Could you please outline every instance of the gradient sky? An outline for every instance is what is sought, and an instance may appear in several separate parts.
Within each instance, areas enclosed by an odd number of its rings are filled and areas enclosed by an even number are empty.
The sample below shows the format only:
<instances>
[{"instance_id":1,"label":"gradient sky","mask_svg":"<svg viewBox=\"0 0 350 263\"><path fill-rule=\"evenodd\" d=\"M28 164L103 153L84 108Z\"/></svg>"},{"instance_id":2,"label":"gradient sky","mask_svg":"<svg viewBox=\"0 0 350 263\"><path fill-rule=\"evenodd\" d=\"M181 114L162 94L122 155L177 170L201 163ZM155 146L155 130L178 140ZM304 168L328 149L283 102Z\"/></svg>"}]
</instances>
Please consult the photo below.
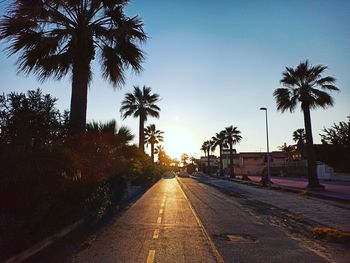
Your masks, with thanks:
<instances>
[{"instance_id":1,"label":"gradient sky","mask_svg":"<svg viewBox=\"0 0 350 263\"><path fill-rule=\"evenodd\" d=\"M199 157L201 144L228 125L235 125L242 132L243 140L236 147L238 151L266 151L265 120L264 112L258 111L260 107L268 107L270 142L270 149L274 150L285 142L292 145L292 131L303 127L303 116L300 110L292 114L288 112L283 114L276 111L276 104L272 95L274 89L281 87L279 81L286 66L294 67L301 61L309 59L312 64L323 64L329 67L325 74L336 77L338 88L342 91L333 93L335 107L326 109L318 109L312 112L313 135L316 143L320 142L319 134L324 127L330 127L334 122L345 121L350 112L350 1L322 1L215 1L155 0L143 1L131 0L126 13L131 16L138 15L143 19L149 39L143 48L147 54L143 73L137 75L130 73L125 86L120 90L114 90L108 82L101 79L98 62L94 62L94 73L88 96L88 120L105 120L116 119L119 125L127 125L137 136L138 126L138 119L121 120L119 110L124 94L133 90L132 85L149 86L163 98L159 104L161 110L160 119L150 119L147 124L154 123L165 132L164 148L170 156L179 158L182 152ZM40 87L46 93L50 93L59 99L57 105L60 110L69 109L71 90L69 76L61 82L52 80L41 83L32 76L16 75L15 57L8 58L3 50L7 44L2 42L0 46L0 91L7 93L11 91L23 92ZM4 8L9 1L0 1L0 15L4 14Z\"/></svg>"}]
</instances>

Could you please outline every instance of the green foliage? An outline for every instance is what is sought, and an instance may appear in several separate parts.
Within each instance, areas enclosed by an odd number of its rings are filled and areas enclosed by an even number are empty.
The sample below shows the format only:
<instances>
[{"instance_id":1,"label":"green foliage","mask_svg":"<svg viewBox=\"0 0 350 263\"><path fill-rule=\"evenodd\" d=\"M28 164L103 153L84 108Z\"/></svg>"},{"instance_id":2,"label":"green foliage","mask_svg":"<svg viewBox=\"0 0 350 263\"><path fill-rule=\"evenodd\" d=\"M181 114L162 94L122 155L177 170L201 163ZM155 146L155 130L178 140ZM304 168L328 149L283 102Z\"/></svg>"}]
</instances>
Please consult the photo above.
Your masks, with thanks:
<instances>
[{"instance_id":1,"label":"green foliage","mask_svg":"<svg viewBox=\"0 0 350 263\"><path fill-rule=\"evenodd\" d=\"M324 134L320 134L322 142L326 144L341 145L345 146L350 147L350 116L348 116L348 121L339 122L339 124L334 123L332 127L327 129L328 128L324 128L323 131Z\"/></svg>"},{"instance_id":2,"label":"green foliage","mask_svg":"<svg viewBox=\"0 0 350 263\"><path fill-rule=\"evenodd\" d=\"M111 185L106 181L97 184L96 186L89 195L82 203L82 207L83 215L87 220L87 221L91 223L95 223L102 219L106 215L108 211L112 206L112 196Z\"/></svg>"},{"instance_id":3,"label":"green foliage","mask_svg":"<svg viewBox=\"0 0 350 263\"><path fill-rule=\"evenodd\" d=\"M6 15L0 19L0 40L9 41L8 50L9 55L18 55L18 71L28 74L33 73L41 80L45 80L51 77L59 80L70 73L72 77L71 123L70 127L73 131L84 132L86 122L87 88L92 79L92 73L91 64L94 59L100 59L102 77L109 81L115 86L122 86L125 81L125 71L129 69L139 73L142 69L142 63L144 59L144 55L139 45L145 42L147 37L143 29L143 22L138 16L128 17L125 12L128 1L85 0L81 1L59 1L45 0L41 1L13 0L8 6Z\"/></svg>"},{"instance_id":4,"label":"green foliage","mask_svg":"<svg viewBox=\"0 0 350 263\"><path fill-rule=\"evenodd\" d=\"M123 199L131 184L148 187L159 179L163 171L160 165L153 164L151 160L135 146L130 144L133 136L127 127L118 128L115 121L104 123L92 122L87 127L87 132L79 136L68 134L68 113L61 114L55 107L56 99L48 95L43 95L40 89L23 94L12 93L0 96L0 161L1 165L0 184L0 247L5 248L6 253L17 252L13 249L22 249L31 242L36 241L77 220L82 216L86 217L90 223L95 223L114 211Z\"/></svg>"},{"instance_id":5,"label":"green foliage","mask_svg":"<svg viewBox=\"0 0 350 263\"><path fill-rule=\"evenodd\" d=\"M24 93L13 93L0 95L0 143L2 144L15 146L24 150L29 148L51 146L53 142L57 143L60 139L65 138L67 130L68 114L67 112L61 113L54 107L57 99L50 96L49 94L43 95L40 89L28 91L26 96Z\"/></svg>"},{"instance_id":6,"label":"green foliage","mask_svg":"<svg viewBox=\"0 0 350 263\"><path fill-rule=\"evenodd\" d=\"M324 128L323 131L324 134L320 134L322 142L322 145L315 145L317 160L324 162L332 167L337 171L344 172L350 172L350 116L348 116L348 122L339 122L339 124L335 124L335 122L331 128Z\"/></svg>"}]
</instances>

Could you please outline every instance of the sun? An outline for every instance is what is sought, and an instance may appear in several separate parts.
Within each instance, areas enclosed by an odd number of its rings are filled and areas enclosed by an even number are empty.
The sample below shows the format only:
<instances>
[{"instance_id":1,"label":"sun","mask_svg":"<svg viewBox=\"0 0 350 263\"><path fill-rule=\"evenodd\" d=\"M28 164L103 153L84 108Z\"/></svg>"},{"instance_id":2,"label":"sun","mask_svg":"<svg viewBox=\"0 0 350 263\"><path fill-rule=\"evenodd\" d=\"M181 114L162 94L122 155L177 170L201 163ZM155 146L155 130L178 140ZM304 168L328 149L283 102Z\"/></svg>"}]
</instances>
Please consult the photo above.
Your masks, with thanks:
<instances>
[{"instance_id":1,"label":"sun","mask_svg":"<svg viewBox=\"0 0 350 263\"><path fill-rule=\"evenodd\" d=\"M191 156L192 155L196 152L198 152L195 141L194 137L191 131L183 127L172 127L170 128L165 130L164 137L164 148L167 153L170 157L180 159L180 157L182 153L186 153Z\"/></svg>"}]
</instances>

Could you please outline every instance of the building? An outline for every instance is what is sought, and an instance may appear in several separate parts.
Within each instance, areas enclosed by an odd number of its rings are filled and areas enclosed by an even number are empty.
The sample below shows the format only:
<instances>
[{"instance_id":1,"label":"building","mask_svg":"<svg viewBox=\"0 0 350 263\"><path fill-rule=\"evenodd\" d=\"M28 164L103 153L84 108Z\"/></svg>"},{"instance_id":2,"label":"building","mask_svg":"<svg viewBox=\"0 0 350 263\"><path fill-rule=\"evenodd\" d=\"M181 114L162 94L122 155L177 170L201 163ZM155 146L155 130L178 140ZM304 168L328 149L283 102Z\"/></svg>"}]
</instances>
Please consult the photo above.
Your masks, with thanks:
<instances>
[{"instance_id":1,"label":"building","mask_svg":"<svg viewBox=\"0 0 350 263\"><path fill-rule=\"evenodd\" d=\"M233 153L233 163L234 171L236 175L261 175L263 172L267 164L267 152L241 152L239 153ZM284 166L286 162L287 158L286 152L279 151L275 151L270 153L270 163L271 167ZM223 169L229 172L230 162L229 150L224 150L222 155L223 159Z\"/></svg>"},{"instance_id":2,"label":"building","mask_svg":"<svg viewBox=\"0 0 350 263\"><path fill-rule=\"evenodd\" d=\"M216 174L219 170L219 158L218 158L214 155L210 155L210 161L209 159L210 164L210 168L211 174ZM205 173L209 173L207 166L208 166L208 157L206 156L200 158L200 170L204 171Z\"/></svg>"}]
</instances>

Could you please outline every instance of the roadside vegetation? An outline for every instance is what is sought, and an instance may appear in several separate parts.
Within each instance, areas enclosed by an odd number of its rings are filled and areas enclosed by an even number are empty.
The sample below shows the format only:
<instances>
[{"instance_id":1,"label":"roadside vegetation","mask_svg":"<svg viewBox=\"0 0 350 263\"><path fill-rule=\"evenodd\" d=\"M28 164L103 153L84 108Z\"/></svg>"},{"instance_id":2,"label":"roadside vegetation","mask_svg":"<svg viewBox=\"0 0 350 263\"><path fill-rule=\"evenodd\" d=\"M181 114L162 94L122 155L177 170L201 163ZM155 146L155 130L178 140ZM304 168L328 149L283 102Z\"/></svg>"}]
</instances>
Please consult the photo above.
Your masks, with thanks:
<instances>
[{"instance_id":1,"label":"roadside vegetation","mask_svg":"<svg viewBox=\"0 0 350 263\"><path fill-rule=\"evenodd\" d=\"M337 91L339 90L334 84L336 80L331 76L322 76L327 67L322 65L311 66L307 60L301 63L294 69L287 66L285 70L282 74L283 76L280 82L286 87L276 89L273 94L277 104L277 110L283 112L287 111L294 112L299 103L300 103L304 118L305 133L308 174L308 188L315 189L323 189L324 187L319 182L316 171L316 160L311 125L311 118L310 111L319 107L326 108L333 105L333 99L328 92L331 91Z\"/></svg>"},{"instance_id":2,"label":"roadside vegetation","mask_svg":"<svg viewBox=\"0 0 350 263\"><path fill-rule=\"evenodd\" d=\"M0 96L0 161L1 165L0 188L0 243L2 250L9 254L13 253L77 220L84 218L90 223L95 223L115 211L130 187L135 185L146 188L155 183L168 168L155 163L136 146L131 143L134 136L127 127L120 126L113 120L104 123L98 122L91 122L87 124L85 133L78 136L69 133L69 112L60 112L55 106L57 100L48 94L43 94L39 89L29 91L25 94L21 93L12 93Z\"/></svg>"}]
</instances>

